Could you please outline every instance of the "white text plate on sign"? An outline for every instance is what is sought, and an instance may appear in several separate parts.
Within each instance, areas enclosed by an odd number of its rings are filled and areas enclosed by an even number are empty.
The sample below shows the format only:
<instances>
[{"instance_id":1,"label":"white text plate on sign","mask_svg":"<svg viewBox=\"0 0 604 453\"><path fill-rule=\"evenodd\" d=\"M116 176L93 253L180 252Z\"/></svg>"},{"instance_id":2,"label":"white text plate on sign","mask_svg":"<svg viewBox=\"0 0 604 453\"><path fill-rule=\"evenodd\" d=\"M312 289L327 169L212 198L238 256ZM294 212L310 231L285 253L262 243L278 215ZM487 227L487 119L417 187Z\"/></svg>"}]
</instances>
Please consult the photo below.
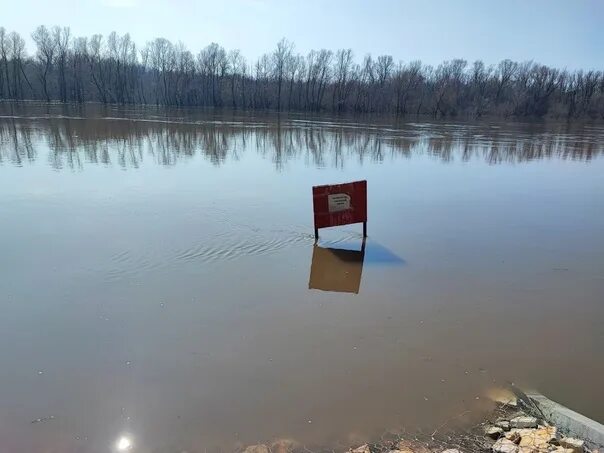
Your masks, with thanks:
<instances>
[{"instance_id":1,"label":"white text plate on sign","mask_svg":"<svg viewBox=\"0 0 604 453\"><path fill-rule=\"evenodd\" d=\"M328 209L330 213L334 212L338 212L342 211L349 210L351 206L350 205L351 197L347 194L341 193L339 194L334 194L328 195Z\"/></svg>"}]
</instances>

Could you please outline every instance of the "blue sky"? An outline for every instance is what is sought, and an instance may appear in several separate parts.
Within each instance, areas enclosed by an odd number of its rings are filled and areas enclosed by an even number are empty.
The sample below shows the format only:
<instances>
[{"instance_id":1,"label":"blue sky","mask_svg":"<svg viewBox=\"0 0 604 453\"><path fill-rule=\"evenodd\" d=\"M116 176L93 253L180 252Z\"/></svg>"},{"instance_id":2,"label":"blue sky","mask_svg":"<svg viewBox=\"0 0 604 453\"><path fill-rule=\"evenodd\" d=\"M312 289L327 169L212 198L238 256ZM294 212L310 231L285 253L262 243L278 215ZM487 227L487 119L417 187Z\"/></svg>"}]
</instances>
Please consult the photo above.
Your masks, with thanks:
<instances>
[{"instance_id":1,"label":"blue sky","mask_svg":"<svg viewBox=\"0 0 604 453\"><path fill-rule=\"evenodd\" d=\"M70 26L74 35L108 34L112 30L122 33L128 32L139 45L159 35L174 41L182 40L194 53L214 40L229 49L238 48L249 58L254 59L273 48L282 36L295 42L297 51L305 53L314 48L352 48L358 60L369 51L374 55L390 54L397 60L407 61L417 59L434 65L443 60L459 57L469 60L482 59L487 63L494 63L506 58L523 61L531 59L558 67L604 69L604 0L398 0L298 0L233 0L229 1L157 0L21 0L1 9L0 25L27 35L28 51L34 50L29 35L38 24Z\"/></svg>"}]
</instances>

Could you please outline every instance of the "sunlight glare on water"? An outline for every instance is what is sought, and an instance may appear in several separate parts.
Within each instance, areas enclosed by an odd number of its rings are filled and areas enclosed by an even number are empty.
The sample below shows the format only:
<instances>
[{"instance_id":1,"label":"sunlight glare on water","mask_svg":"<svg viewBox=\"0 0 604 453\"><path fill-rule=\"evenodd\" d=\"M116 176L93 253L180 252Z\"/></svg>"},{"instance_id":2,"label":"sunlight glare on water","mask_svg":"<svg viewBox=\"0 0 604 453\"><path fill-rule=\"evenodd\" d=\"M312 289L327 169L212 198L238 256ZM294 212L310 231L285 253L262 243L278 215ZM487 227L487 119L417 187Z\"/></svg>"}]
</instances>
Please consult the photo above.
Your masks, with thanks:
<instances>
[{"instance_id":1,"label":"sunlight glare on water","mask_svg":"<svg viewBox=\"0 0 604 453\"><path fill-rule=\"evenodd\" d=\"M116 443L116 448L118 452L124 452L130 450L133 446L132 442L130 438L126 436L121 436Z\"/></svg>"}]
</instances>

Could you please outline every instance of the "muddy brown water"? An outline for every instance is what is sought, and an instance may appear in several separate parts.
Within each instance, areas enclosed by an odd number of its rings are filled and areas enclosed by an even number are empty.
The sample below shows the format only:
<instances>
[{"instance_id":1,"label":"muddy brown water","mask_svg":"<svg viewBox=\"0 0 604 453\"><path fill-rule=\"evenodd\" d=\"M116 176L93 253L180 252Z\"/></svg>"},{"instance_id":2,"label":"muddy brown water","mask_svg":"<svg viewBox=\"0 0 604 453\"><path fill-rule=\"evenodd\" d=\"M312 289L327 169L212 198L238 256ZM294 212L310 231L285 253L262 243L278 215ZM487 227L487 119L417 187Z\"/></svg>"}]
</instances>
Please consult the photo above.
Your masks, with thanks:
<instances>
[{"instance_id":1,"label":"muddy brown water","mask_svg":"<svg viewBox=\"0 0 604 453\"><path fill-rule=\"evenodd\" d=\"M479 410L486 388L511 381L530 387L603 422L602 378L604 374L604 125L545 122L450 122L211 113L200 111L0 104L0 450L4 452L114 452L118 438L125 435L139 452L199 452L286 437L310 445L357 442L393 428L433 430L455 414ZM368 180L369 236L363 249L359 224L322 231L317 249L313 244L311 185Z\"/></svg>"}]
</instances>

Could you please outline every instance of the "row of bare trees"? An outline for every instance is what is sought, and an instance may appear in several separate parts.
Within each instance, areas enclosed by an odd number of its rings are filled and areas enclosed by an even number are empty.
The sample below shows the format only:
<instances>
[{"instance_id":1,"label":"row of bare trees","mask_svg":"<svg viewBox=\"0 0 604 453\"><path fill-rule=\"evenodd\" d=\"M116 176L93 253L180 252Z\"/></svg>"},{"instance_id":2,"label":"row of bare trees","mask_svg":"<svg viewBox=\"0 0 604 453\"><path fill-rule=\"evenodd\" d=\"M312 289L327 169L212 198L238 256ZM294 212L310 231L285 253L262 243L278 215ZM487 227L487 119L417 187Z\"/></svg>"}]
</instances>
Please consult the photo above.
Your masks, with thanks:
<instances>
[{"instance_id":1,"label":"row of bare trees","mask_svg":"<svg viewBox=\"0 0 604 453\"><path fill-rule=\"evenodd\" d=\"M284 39L278 42L274 50L251 63L237 50L228 51L216 43L211 43L195 55L183 45L159 37L139 49L128 34L120 35L114 32L108 36L74 37L69 28L39 26L31 35L36 46L35 55L27 55L24 39L16 32L8 33L0 26L0 99L34 99L77 103L92 102L123 104L152 104L170 106L197 106L344 113L382 113L400 116L427 114L436 117L470 116L477 117L487 115L529 117L604 118L604 76L602 71L562 70L530 62L519 63L508 60L489 66L480 61L469 63L462 59L447 61L435 67L419 62L396 62L391 55L367 56L358 62L351 49L329 50L312 50L306 56L296 52L294 44Z\"/></svg>"}]
</instances>

